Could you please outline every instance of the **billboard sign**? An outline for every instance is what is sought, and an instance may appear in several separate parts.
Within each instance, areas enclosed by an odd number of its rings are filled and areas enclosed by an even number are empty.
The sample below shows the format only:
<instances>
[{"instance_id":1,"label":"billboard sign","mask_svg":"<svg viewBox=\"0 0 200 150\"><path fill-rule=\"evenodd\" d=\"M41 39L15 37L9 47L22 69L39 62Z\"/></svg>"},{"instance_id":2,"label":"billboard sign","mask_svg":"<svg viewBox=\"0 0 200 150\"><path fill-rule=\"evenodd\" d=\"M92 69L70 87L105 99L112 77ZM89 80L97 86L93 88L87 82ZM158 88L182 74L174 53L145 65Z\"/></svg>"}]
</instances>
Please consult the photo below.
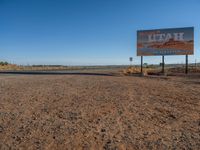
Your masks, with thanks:
<instances>
[{"instance_id":1,"label":"billboard sign","mask_svg":"<svg viewBox=\"0 0 200 150\"><path fill-rule=\"evenodd\" d=\"M185 28L177 28L165 29L147 30L143 30L137 31L137 56L147 56L166 55L192 55L194 52L194 28L192 27L187 27Z\"/></svg>"}]
</instances>

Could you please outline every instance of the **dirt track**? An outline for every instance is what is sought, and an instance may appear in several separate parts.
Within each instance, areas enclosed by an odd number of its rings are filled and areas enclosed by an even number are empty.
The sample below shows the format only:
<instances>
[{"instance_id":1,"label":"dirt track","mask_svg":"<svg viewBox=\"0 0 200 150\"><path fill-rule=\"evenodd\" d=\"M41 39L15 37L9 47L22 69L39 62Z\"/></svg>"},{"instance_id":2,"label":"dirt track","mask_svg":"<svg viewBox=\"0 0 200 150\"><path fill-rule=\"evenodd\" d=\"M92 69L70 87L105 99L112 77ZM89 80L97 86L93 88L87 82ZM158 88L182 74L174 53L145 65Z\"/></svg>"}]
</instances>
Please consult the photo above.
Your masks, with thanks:
<instances>
[{"instance_id":1,"label":"dirt track","mask_svg":"<svg viewBox=\"0 0 200 150\"><path fill-rule=\"evenodd\" d=\"M0 75L0 149L61 149L144 149L200 149L200 78L193 79L173 77L163 78L104 76L86 75L84 76L78 75Z\"/></svg>"}]
</instances>

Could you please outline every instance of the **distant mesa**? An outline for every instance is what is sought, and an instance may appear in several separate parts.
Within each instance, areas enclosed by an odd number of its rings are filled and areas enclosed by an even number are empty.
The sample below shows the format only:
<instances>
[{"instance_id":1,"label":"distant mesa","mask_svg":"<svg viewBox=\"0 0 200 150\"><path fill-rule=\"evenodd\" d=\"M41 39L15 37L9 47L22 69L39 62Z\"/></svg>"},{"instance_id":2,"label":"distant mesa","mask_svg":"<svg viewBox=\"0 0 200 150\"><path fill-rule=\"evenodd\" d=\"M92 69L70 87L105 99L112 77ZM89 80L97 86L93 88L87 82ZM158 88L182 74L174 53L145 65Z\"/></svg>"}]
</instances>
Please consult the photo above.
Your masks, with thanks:
<instances>
[{"instance_id":1,"label":"distant mesa","mask_svg":"<svg viewBox=\"0 0 200 150\"><path fill-rule=\"evenodd\" d=\"M172 38L170 39L166 42L162 45L164 46L175 45L185 44L185 42L180 41L176 41Z\"/></svg>"},{"instance_id":2,"label":"distant mesa","mask_svg":"<svg viewBox=\"0 0 200 150\"><path fill-rule=\"evenodd\" d=\"M167 48L173 49L186 50L193 50L193 40L187 41L176 41L172 38L168 40L168 41L161 44L159 43L155 43L149 46L149 48L156 48L160 49L158 48L162 49Z\"/></svg>"}]
</instances>

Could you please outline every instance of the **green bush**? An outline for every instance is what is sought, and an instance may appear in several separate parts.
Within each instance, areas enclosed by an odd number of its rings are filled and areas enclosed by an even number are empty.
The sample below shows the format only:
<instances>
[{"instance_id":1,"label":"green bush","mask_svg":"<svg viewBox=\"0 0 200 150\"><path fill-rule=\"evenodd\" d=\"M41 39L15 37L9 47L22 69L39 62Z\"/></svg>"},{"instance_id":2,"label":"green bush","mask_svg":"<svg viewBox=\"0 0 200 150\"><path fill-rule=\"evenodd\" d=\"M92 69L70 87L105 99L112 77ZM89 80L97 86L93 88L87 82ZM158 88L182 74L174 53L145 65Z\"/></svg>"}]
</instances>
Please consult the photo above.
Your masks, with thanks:
<instances>
[{"instance_id":1,"label":"green bush","mask_svg":"<svg viewBox=\"0 0 200 150\"><path fill-rule=\"evenodd\" d=\"M9 64L9 63L5 61L6 62L0 61L0 66L5 66Z\"/></svg>"}]
</instances>

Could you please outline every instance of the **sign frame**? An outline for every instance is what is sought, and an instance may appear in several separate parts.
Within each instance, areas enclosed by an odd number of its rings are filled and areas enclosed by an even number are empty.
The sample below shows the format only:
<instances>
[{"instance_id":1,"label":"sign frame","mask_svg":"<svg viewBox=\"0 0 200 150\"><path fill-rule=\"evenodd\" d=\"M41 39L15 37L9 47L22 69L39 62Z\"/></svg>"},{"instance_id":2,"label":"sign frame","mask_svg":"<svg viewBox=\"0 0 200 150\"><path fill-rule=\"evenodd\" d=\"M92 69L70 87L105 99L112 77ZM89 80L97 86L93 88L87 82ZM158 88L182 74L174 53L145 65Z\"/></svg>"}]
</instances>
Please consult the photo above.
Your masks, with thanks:
<instances>
[{"instance_id":1,"label":"sign frame","mask_svg":"<svg viewBox=\"0 0 200 150\"><path fill-rule=\"evenodd\" d=\"M168 28L162 29L142 30L138 30L137 33L137 56L154 56L173 55L193 55L194 53L194 27L184 27L180 28Z\"/></svg>"}]
</instances>

